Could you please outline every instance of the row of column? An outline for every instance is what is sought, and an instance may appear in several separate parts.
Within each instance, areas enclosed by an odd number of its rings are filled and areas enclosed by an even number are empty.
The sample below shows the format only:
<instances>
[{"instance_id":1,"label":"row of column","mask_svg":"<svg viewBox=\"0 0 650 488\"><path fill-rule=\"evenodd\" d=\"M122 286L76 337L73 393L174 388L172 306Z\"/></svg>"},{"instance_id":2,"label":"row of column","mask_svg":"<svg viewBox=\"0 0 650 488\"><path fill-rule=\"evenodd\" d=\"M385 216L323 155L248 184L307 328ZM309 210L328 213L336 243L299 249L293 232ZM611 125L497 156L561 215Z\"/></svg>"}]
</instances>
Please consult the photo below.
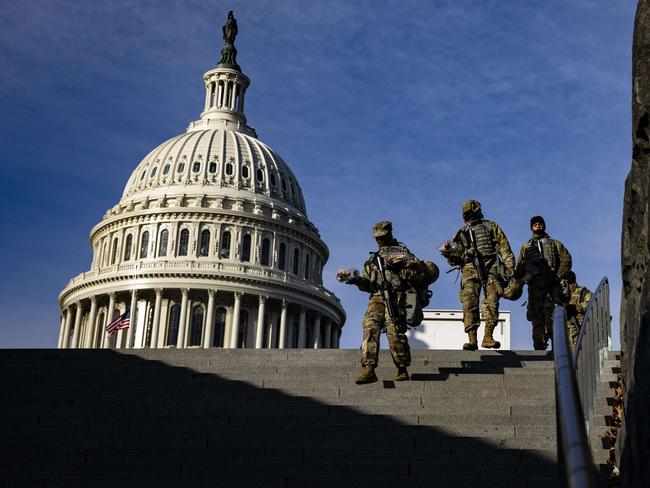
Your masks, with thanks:
<instances>
[{"instance_id":1,"label":"row of column","mask_svg":"<svg viewBox=\"0 0 650 488\"><path fill-rule=\"evenodd\" d=\"M211 108L226 109L243 113L244 109L244 104L243 87L234 80L219 80L209 82L206 87L205 111Z\"/></svg>"},{"instance_id":2,"label":"row of column","mask_svg":"<svg viewBox=\"0 0 650 488\"><path fill-rule=\"evenodd\" d=\"M86 313L86 301L79 301L67 307L63 312L58 343L58 348L86 348L101 347L106 348L110 346L110 337L106 332L106 328L116 317L116 292L108 295L108 307L100 324L98 319L98 296L90 297L90 310ZM143 329L140 336L140 344L134 346L134 334L138 327L145 327L149 324L146 315L142 323L138 325L138 290L132 290L130 294L130 326L126 329L117 331L117 347L148 347L157 348L162 341L160 335L165 333L170 325L171 306L167 307L165 317L161 316L164 289L156 288L150 331ZM313 332L308 335L307 308L300 305L298 319L297 340L291 342L296 344L298 348L338 348L340 339L340 326L330 319L313 310ZM217 290L209 289L206 310L203 318L201 347L206 348L212 347L215 329L215 310ZM225 334L223 348L238 348L243 293L234 291L229 334ZM289 346L289 313L290 301L281 300L279 327L276 320L269 321L271 336L275 338L276 334L278 347L282 349ZM190 289L181 289L180 313L177 338L175 347L181 348L188 347L189 331L191 316L188 312ZM264 335L267 330L267 296L259 295L253 347L258 349L264 347ZM87 314L82 341L82 320ZM270 346L277 341L267 338ZM106 295L100 295L99 299L105 302ZM308 345L308 337L313 338Z\"/></svg>"}]
</instances>

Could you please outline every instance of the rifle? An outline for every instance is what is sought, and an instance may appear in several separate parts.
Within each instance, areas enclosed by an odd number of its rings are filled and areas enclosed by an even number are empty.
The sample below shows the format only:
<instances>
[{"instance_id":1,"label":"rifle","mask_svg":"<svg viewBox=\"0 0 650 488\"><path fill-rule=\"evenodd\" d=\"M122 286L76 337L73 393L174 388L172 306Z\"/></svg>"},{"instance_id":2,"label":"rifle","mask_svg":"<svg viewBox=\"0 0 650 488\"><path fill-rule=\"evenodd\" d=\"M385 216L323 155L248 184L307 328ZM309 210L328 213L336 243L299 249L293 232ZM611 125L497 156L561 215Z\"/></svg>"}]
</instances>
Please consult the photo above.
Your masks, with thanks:
<instances>
[{"instance_id":1,"label":"rifle","mask_svg":"<svg viewBox=\"0 0 650 488\"><path fill-rule=\"evenodd\" d=\"M464 248L471 248L473 256L472 258L472 262L477 271L477 273L481 287L483 290L485 295L487 296L487 290L486 288L487 282L485 278L483 270L483 266L477 247L475 238L474 233L471 228L467 228L467 235L465 232L461 232L459 237L462 244ZM468 240L468 235L469 237L469 243Z\"/></svg>"},{"instance_id":2,"label":"rifle","mask_svg":"<svg viewBox=\"0 0 650 488\"><path fill-rule=\"evenodd\" d=\"M395 309L394 301L392 295L392 288L386 277L384 262L378 251L374 253L371 253L374 257L382 279L381 282L381 294L389 317L392 323L399 329L400 329L397 318L397 312Z\"/></svg>"}]
</instances>

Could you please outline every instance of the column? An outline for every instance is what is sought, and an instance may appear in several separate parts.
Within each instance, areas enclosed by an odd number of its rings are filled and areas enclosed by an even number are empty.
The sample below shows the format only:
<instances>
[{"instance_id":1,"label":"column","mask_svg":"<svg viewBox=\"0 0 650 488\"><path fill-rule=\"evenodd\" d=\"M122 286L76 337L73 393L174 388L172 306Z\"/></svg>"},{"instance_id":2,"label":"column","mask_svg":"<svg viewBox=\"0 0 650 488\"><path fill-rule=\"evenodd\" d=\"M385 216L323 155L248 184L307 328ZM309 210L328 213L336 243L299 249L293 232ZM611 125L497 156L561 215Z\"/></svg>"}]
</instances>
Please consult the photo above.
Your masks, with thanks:
<instances>
[{"instance_id":1,"label":"column","mask_svg":"<svg viewBox=\"0 0 650 488\"><path fill-rule=\"evenodd\" d=\"M231 83L231 98L229 102L229 108L234 111L237 108L235 107L236 95L238 86L234 81L232 82Z\"/></svg>"},{"instance_id":2,"label":"column","mask_svg":"<svg viewBox=\"0 0 650 488\"><path fill-rule=\"evenodd\" d=\"M210 107L210 102L212 95L213 90L213 86L212 82L208 82L206 86L206 94L204 106L204 111L207 111Z\"/></svg>"},{"instance_id":3,"label":"column","mask_svg":"<svg viewBox=\"0 0 650 488\"><path fill-rule=\"evenodd\" d=\"M132 348L133 344L133 340L135 329L137 326L138 313L137 306L137 289L134 289L131 294L130 315L130 323L129 327L127 331L127 342L125 347L128 349Z\"/></svg>"},{"instance_id":4,"label":"column","mask_svg":"<svg viewBox=\"0 0 650 488\"><path fill-rule=\"evenodd\" d=\"M184 347L184 343L186 324L187 306L189 289L181 289L182 297L180 314L178 335L176 347L180 348Z\"/></svg>"},{"instance_id":5,"label":"column","mask_svg":"<svg viewBox=\"0 0 650 488\"><path fill-rule=\"evenodd\" d=\"M115 300L116 296L115 293L109 293L109 303L104 326L103 327L103 334L104 339L103 344L103 348L108 348L109 346L110 337L106 331L106 327L112 322L115 305Z\"/></svg>"},{"instance_id":6,"label":"column","mask_svg":"<svg viewBox=\"0 0 650 488\"><path fill-rule=\"evenodd\" d=\"M320 313L316 312L313 329L313 336L314 338L312 346L315 350L321 348L320 333L320 329L321 317Z\"/></svg>"},{"instance_id":7,"label":"column","mask_svg":"<svg viewBox=\"0 0 650 488\"><path fill-rule=\"evenodd\" d=\"M206 318L205 327L203 333L203 348L210 348L213 342L214 332L214 310L215 296L216 290L212 289L208 289L208 298Z\"/></svg>"},{"instance_id":8,"label":"column","mask_svg":"<svg viewBox=\"0 0 650 488\"><path fill-rule=\"evenodd\" d=\"M331 348L331 338L332 324L332 320L328 318L326 319L325 334L323 348L327 348L327 349Z\"/></svg>"},{"instance_id":9,"label":"column","mask_svg":"<svg viewBox=\"0 0 650 488\"><path fill-rule=\"evenodd\" d=\"M307 341L306 318L306 308L301 306L300 310L299 319L298 341L297 348L307 348Z\"/></svg>"},{"instance_id":10,"label":"column","mask_svg":"<svg viewBox=\"0 0 650 488\"><path fill-rule=\"evenodd\" d=\"M238 339L240 323L240 316L241 302L242 292L234 292L234 305L232 321L230 340L230 348L237 348Z\"/></svg>"},{"instance_id":11,"label":"column","mask_svg":"<svg viewBox=\"0 0 650 488\"><path fill-rule=\"evenodd\" d=\"M158 341L158 337L160 326L160 317L162 297L162 288L155 288L155 301L152 328L149 348L157 348Z\"/></svg>"},{"instance_id":12,"label":"column","mask_svg":"<svg viewBox=\"0 0 650 488\"><path fill-rule=\"evenodd\" d=\"M94 341L96 324L97 304L97 300L95 296L90 297L91 302L91 306L88 319L87 326L86 339L84 347L89 348L94 347Z\"/></svg>"},{"instance_id":13,"label":"column","mask_svg":"<svg viewBox=\"0 0 650 488\"><path fill-rule=\"evenodd\" d=\"M65 310L65 322L63 335L62 339L61 348L69 348L69 341L72 317L71 312L71 308L67 307Z\"/></svg>"},{"instance_id":14,"label":"column","mask_svg":"<svg viewBox=\"0 0 650 488\"><path fill-rule=\"evenodd\" d=\"M265 313L265 304L268 297L260 295L259 298L258 314L257 321L256 333L255 346L256 349L261 349L263 342L263 338L265 327L264 319Z\"/></svg>"},{"instance_id":15,"label":"column","mask_svg":"<svg viewBox=\"0 0 650 488\"><path fill-rule=\"evenodd\" d=\"M72 344L72 348L79 348L79 343L81 328L81 321L83 313L83 308L80 300L76 305L76 309L74 329L73 333Z\"/></svg>"},{"instance_id":16,"label":"column","mask_svg":"<svg viewBox=\"0 0 650 488\"><path fill-rule=\"evenodd\" d=\"M215 106L220 109L222 105L222 99L224 83L221 81L217 81L216 84L217 94L215 102Z\"/></svg>"},{"instance_id":17,"label":"column","mask_svg":"<svg viewBox=\"0 0 650 488\"><path fill-rule=\"evenodd\" d=\"M330 347L331 349L335 349L338 347L336 347L338 340L338 324L334 323L333 323L331 335L331 340Z\"/></svg>"},{"instance_id":18,"label":"column","mask_svg":"<svg viewBox=\"0 0 650 488\"><path fill-rule=\"evenodd\" d=\"M59 347L60 350L63 339L63 335L65 330L65 313L66 312L62 311L61 316L60 326L60 330L58 338L57 347L58 349Z\"/></svg>"},{"instance_id":19,"label":"column","mask_svg":"<svg viewBox=\"0 0 650 488\"><path fill-rule=\"evenodd\" d=\"M288 302L285 300L282 301L281 318L279 334L279 342L278 349L284 349L286 345L287 325Z\"/></svg>"}]
</instances>

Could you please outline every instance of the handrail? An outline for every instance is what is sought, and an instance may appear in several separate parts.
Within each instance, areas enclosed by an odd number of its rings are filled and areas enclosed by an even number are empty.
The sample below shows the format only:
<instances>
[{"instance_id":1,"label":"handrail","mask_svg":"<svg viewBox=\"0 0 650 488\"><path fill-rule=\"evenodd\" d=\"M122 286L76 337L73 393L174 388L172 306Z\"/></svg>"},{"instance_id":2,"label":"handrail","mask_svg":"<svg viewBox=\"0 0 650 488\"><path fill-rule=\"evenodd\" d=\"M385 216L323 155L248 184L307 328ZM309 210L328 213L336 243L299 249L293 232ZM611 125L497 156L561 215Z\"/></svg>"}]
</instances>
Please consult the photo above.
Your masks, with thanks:
<instances>
[{"instance_id":1,"label":"handrail","mask_svg":"<svg viewBox=\"0 0 650 488\"><path fill-rule=\"evenodd\" d=\"M598 389L604 369L604 364L607 357L607 352L611 345L611 320L609 298L609 286L607 277L603 277L588 305L576 344L573 353L573 362L576 374L578 389L582 405L584 419L587 423L586 427L588 432L593 422L593 417Z\"/></svg>"},{"instance_id":2,"label":"handrail","mask_svg":"<svg viewBox=\"0 0 650 488\"><path fill-rule=\"evenodd\" d=\"M564 307L558 305L553 312L553 349L555 361L556 418L557 432L558 460L565 485L570 488L589 488L596 487L596 475L590 449L584 421L577 383L566 327L566 313Z\"/></svg>"}]
</instances>

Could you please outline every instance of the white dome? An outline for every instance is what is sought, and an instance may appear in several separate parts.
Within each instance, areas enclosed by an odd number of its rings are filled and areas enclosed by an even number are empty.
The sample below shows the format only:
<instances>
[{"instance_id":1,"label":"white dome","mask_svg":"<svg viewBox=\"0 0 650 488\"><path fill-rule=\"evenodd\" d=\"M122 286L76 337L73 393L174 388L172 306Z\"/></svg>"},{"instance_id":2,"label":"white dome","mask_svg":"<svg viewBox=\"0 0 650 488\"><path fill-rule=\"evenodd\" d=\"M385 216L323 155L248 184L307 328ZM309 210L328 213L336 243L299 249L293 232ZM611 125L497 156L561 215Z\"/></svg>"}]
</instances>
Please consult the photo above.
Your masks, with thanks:
<instances>
[{"instance_id":1,"label":"white dome","mask_svg":"<svg viewBox=\"0 0 650 488\"><path fill-rule=\"evenodd\" d=\"M172 197L181 194L201 193L207 197L239 197L290 208L303 216L307 213L301 189L294 175L277 153L254 137L241 132L224 128L211 128L188 132L165 141L147 155L132 173L124 190L120 205L127 205L131 202L148 198Z\"/></svg>"}]
</instances>

